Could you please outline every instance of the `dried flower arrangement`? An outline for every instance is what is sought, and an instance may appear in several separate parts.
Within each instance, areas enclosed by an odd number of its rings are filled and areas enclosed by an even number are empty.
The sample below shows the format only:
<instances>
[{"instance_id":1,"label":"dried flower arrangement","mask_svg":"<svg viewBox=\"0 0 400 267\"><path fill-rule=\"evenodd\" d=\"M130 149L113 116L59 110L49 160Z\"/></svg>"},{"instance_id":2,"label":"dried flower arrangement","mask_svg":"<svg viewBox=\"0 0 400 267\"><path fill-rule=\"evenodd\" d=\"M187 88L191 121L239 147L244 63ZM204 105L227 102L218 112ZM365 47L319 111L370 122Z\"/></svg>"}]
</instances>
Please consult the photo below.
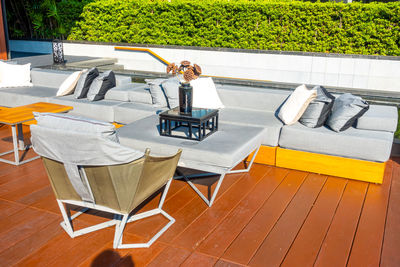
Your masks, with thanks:
<instances>
[{"instance_id":1,"label":"dried flower arrangement","mask_svg":"<svg viewBox=\"0 0 400 267\"><path fill-rule=\"evenodd\" d=\"M183 82L189 82L192 80L196 79L201 75L202 71L200 66L196 64L191 65L190 61L185 60L181 62L179 67L174 63L170 63L167 67L166 71L168 72L166 73L172 73L172 75L176 75L183 74Z\"/></svg>"}]
</instances>

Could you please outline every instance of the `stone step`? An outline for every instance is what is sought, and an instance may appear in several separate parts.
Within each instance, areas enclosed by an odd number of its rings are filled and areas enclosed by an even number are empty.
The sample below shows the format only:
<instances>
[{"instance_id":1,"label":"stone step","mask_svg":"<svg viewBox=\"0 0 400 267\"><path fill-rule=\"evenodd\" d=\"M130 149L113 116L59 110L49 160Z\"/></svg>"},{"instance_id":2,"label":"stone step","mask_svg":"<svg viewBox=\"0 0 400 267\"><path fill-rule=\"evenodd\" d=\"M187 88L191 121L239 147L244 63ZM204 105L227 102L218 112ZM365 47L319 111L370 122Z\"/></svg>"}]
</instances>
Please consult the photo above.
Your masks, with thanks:
<instances>
[{"instance_id":1,"label":"stone step","mask_svg":"<svg viewBox=\"0 0 400 267\"><path fill-rule=\"evenodd\" d=\"M117 63L118 60L114 58L101 58L99 59L95 59L85 60L77 62L66 63L67 68L68 67L87 68L99 67L103 66L112 65L116 63Z\"/></svg>"},{"instance_id":2,"label":"stone step","mask_svg":"<svg viewBox=\"0 0 400 267\"><path fill-rule=\"evenodd\" d=\"M111 65L107 65L99 66L97 67L99 71L108 71L106 70L120 71L124 70L124 66L119 64L113 64Z\"/></svg>"}]
</instances>

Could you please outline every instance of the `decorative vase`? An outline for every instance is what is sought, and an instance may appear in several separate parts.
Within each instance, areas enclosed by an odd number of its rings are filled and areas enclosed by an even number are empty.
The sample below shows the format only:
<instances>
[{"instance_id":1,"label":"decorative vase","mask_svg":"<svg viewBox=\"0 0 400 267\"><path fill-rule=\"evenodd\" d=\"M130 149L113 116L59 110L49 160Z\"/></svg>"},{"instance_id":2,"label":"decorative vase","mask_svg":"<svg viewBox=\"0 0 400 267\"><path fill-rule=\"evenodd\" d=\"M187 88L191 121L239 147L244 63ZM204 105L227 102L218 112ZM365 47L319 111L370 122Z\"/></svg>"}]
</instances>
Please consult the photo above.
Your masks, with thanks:
<instances>
[{"instance_id":1,"label":"decorative vase","mask_svg":"<svg viewBox=\"0 0 400 267\"><path fill-rule=\"evenodd\" d=\"M179 87L179 103L180 113L183 114L191 114L192 110L193 96L193 87L189 84L191 83L181 83L181 84Z\"/></svg>"}]
</instances>

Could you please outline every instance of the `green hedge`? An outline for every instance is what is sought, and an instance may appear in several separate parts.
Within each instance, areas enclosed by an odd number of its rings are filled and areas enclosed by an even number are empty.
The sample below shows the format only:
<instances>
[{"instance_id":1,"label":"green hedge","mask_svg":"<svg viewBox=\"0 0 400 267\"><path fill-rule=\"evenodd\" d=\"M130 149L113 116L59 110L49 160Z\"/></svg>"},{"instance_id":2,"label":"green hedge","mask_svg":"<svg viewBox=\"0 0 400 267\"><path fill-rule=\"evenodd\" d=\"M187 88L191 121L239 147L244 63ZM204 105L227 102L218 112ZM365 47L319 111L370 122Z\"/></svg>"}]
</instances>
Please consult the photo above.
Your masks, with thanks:
<instances>
[{"instance_id":1,"label":"green hedge","mask_svg":"<svg viewBox=\"0 0 400 267\"><path fill-rule=\"evenodd\" d=\"M106 0L89 3L84 8L79 21L69 34L68 39L108 42L117 42L214 47L278 50L378 55L400 55L400 2L360 4L294 2L248 1L243 0L233 1L226 0L218 1L204 0L196 1L190 0L154 1L122 0Z\"/></svg>"},{"instance_id":2,"label":"green hedge","mask_svg":"<svg viewBox=\"0 0 400 267\"><path fill-rule=\"evenodd\" d=\"M68 39L110 42L121 42L214 47L320 52L360 54L400 55L400 3L345 4L337 3L281 2L218 1L186 1L178 0L170 2L164 1L107 0L93 2L84 7L81 20L72 30Z\"/></svg>"}]
</instances>

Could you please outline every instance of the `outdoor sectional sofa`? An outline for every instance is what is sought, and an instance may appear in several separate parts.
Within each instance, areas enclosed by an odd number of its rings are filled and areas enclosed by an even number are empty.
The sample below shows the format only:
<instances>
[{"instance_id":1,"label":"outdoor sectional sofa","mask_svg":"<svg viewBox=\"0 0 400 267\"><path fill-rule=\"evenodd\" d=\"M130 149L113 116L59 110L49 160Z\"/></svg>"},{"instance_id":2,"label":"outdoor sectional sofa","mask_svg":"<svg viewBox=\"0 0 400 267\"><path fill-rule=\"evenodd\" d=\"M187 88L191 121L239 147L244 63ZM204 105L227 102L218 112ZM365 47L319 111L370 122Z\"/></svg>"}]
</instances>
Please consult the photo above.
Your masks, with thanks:
<instances>
[{"instance_id":1,"label":"outdoor sectional sofa","mask_svg":"<svg viewBox=\"0 0 400 267\"><path fill-rule=\"evenodd\" d=\"M240 135L246 135L246 127L255 134L250 138L260 138L262 145L254 162L282 167L307 171L377 183L382 183L386 163L390 156L394 133L397 125L397 108L392 106L370 105L370 109L359 119L354 126L340 133L335 132L324 126L319 128L309 128L298 123L288 126L283 124L276 116L278 109L291 92L289 91L231 85L217 85L218 93L225 108L220 110L219 117L222 127L222 131L236 131L241 128ZM144 84L138 83L131 83L130 77L117 75L117 86L108 92L104 100L93 102L83 99L76 99L72 96L54 97L58 87L71 72L40 69L33 69L31 73L33 87L9 88L0 88L0 106L17 106L42 101L74 106L74 113L97 119L127 124L119 130L120 139L122 144L133 146L152 142L134 134L135 130L139 132L150 121L155 119L157 114L167 108L152 105L151 98L148 87ZM211 136L201 142L211 142L215 136ZM237 135L226 135L230 138L237 138ZM185 148L181 159L185 160ZM228 148L225 152L230 153Z\"/></svg>"}]
</instances>

